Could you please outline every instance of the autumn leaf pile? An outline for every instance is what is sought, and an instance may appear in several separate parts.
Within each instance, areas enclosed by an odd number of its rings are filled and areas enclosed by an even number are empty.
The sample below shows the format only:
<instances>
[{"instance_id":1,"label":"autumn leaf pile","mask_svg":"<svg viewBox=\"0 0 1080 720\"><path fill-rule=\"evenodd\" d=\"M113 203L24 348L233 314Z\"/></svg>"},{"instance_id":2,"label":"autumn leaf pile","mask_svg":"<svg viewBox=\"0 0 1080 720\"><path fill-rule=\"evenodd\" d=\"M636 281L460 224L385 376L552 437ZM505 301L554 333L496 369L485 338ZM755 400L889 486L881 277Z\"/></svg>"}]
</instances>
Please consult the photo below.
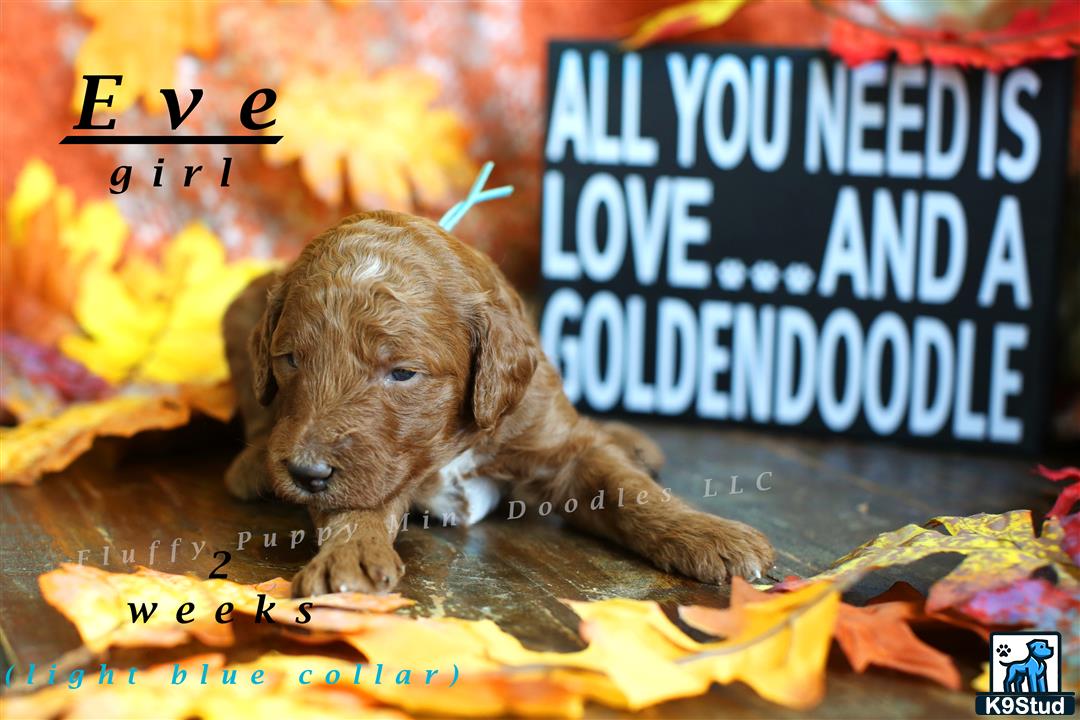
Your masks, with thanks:
<instances>
[{"instance_id":1,"label":"autumn leaf pile","mask_svg":"<svg viewBox=\"0 0 1080 720\"><path fill-rule=\"evenodd\" d=\"M172 685L173 662L141 669L137 685L89 686L73 691L64 686L4 698L0 711L21 717L109 717L231 718L241 705L253 718L271 710L296 716L402 718L417 715L580 717L590 702L630 712L705 693L715 684L744 683L766 700L791 709L810 710L825 697L829 654L837 649L856 673L877 667L910 674L959 692L965 683L953 657L931 643L935 627L950 626L986 639L991 630L1029 628L1063 631L1066 686L1076 678L1077 626L1080 621L1079 513L1068 514L1080 485L1069 485L1037 535L1028 510L968 517L941 517L880 535L810 579L789 578L774 587L757 589L736 578L728 607L677 607L678 623L658 603L617 598L593 602L564 602L579 617L582 651L544 652L528 649L493 622L441 617L415 617L402 611L413 603L397 595L338 594L311 599L289 599L287 582L279 578L252 586L166 574L144 568L125 575L70 563L40 577L41 592L77 629L87 650L101 660L114 648L172 648L180 651L179 668L198 675L206 665L209 683ZM962 562L932 586L927 597L902 582L861 608L845 603L842 596L870 573L945 553L962 555ZM268 644L258 657L231 662L230 652L254 631ZM277 624L254 624L261 592L274 599ZM162 605L148 623L132 623L127 602ZM262 670L263 685L225 685L214 679L235 670L242 679ZM180 625L169 612L187 601L196 604L191 623ZM232 623L217 623L214 612L223 601L232 604ZM1080 480L1080 468L1043 472L1060 480ZM292 624L303 602L311 602L308 624ZM379 665L385 681L373 684L369 674ZM357 663L368 668L359 683L353 683ZM344 643L352 651L345 655L327 648ZM430 683L423 680L426 669L439 669ZM409 685L395 681L408 669ZM985 691L986 674L973 682ZM307 669L310 686L297 679Z\"/></svg>"},{"instance_id":2,"label":"autumn leaf pile","mask_svg":"<svg viewBox=\"0 0 1080 720\"><path fill-rule=\"evenodd\" d=\"M209 0L205 2L79 0L69 4L12 7L13 23L27 25L5 63L5 77L42 76L31 90L12 90L32 111L5 127L0 170L6 184L0 246L0 483L28 484L65 467L90 447L96 437L184 426L196 411L226 420L233 411L219 322L230 301L250 280L294 256L307 240L351 210L387 208L438 216L460 198L477 171L469 152L477 125L465 102L449 103L462 87L435 67L435 41L420 31L427 9L403 24L400 8L355 3L265 4ZM163 89L175 89L185 119L173 132L196 135L251 131L238 126L240 103L257 88L275 88L275 103L257 118L282 141L259 149L200 145L111 145L57 150L57 140L81 122L87 88L84 75L122 76L122 83L103 80L92 123L114 122L112 134L168 134L171 122ZM129 166L130 184L119 190L109 180L116 166ZM385 43L357 43L354 27L386 35ZM181 185L184 165L201 168L190 187ZM233 161L227 187L221 166L226 155ZM458 51L449 32L443 55ZM502 219L488 220L493 232L500 231Z\"/></svg>"},{"instance_id":3,"label":"autumn leaf pile","mask_svg":"<svg viewBox=\"0 0 1080 720\"><path fill-rule=\"evenodd\" d=\"M186 424L195 410L227 421L234 401L225 383L228 377L219 322L228 304L252 279L273 269L273 262L250 260L228 261L220 240L202 223L191 223L163 246L159 258L127 248L132 232L116 205L107 200L78 203L71 190L60 185L48 165L31 161L22 173L4 209L4 233L0 248L0 306L2 310L0 404L16 425L0 428L0 482L29 484L48 472L63 469L101 435L129 436L146 429L167 429Z\"/></svg>"},{"instance_id":4,"label":"autumn leaf pile","mask_svg":"<svg viewBox=\"0 0 1080 720\"><path fill-rule=\"evenodd\" d=\"M321 58L289 57L290 62L271 65L256 62L258 87L276 87L279 99L267 114L273 124L266 133L284 136L278 144L264 146L264 159L277 165L299 162L300 178L321 201L336 207L344 205L343 179L354 208L408 210L449 207L474 176L477 168L464 151L470 137L463 120L455 111L438 105L443 86L433 75L405 65L373 70L342 54L332 66ZM81 79L86 74L123 75L123 83L109 90L114 96L111 112L121 113L141 103L146 113L161 115L168 108L160 89L178 87L177 67L186 57L210 62L221 49L219 22L240 4L211 0L195 3L149 0L133 4L99 0L77 0L76 9L91 27L74 60L74 88L71 111L77 116L82 111L85 87ZM219 84L238 76L237 63L254 62L253 49L240 47L220 71ZM349 22L346 16L320 13L325 27ZM286 49L295 45L289 32ZM257 16L248 20L253 24L265 20ZM199 122L196 116L184 128Z\"/></svg>"}]
</instances>

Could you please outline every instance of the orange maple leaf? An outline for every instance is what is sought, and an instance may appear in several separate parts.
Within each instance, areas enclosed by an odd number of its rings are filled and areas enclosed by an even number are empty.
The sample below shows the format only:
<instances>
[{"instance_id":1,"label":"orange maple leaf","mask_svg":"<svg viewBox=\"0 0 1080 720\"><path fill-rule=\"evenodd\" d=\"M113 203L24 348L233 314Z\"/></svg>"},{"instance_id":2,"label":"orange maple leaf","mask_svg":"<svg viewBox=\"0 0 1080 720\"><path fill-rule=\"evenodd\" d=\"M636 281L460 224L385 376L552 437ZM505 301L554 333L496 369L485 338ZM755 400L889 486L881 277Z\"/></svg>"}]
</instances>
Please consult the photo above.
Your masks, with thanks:
<instances>
[{"instance_id":1,"label":"orange maple leaf","mask_svg":"<svg viewBox=\"0 0 1080 720\"><path fill-rule=\"evenodd\" d=\"M200 0L196 2L181 2L158 0L141 0L137 2L119 2L112 0L79 0L77 7L82 14L94 21L94 26L79 49L74 64L76 78L72 109L81 114L86 87L83 74L121 75L123 79L119 87L103 81L99 95L111 94L113 98L109 111L116 115L132 106L141 98L147 112L164 112L167 106L160 89L176 87L177 61L187 52L206 58L216 50L215 0Z\"/></svg>"},{"instance_id":2,"label":"orange maple leaf","mask_svg":"<svg viewBox=\"0 0 1080 720\"><path fill-rule=\"evenodd\" d=\"M114 203L96 200L78 206L72 189L59 185L51 168L40 160L35 159L28 162L18 176L13 194L6 200L4 210L4 231L0 240L0 328L30 339L44 346L54 346L61 336L75 330L78 325L73 316L73 307L79 291L81 278L88 267L96 263L112 263L118 257L129 230Z\"/></svg>"},{"instance_id":3,"label":"orange maple leaf","mask_svg":"<svg viewBox=\"0 0 1080 720\"><path fill-rule=\"evenodd\" d=\"M909 674L925 677L950 689L959 690L961 686L960 674L951 658L919 639L912 630L911 623L921 618L921 602L910 600L892 600L859 607L842 603L835 633L836 640L855 671L861 673L870 665L889 668Z\"/></svg>"},{"instance_id":4,"label":"orange maple leaf","mask_svg":"<svg viewBox=\"0 0 1080 720\"><path fill-rule=\"evenodd\" d=\"M230 645L234 642L233 623L222 624L214 613L223 602L231 603L237 615L254 616L261 604L258 596L263 593L277 604L273 614L282 616L282 622L291 625L301 601L289 598L289 584L279 578L255 585L244 585L225 580L201 580L187 576L169 574L142 567L132 574L112 573L89 566L64 563L60 568L40 576L39 583L43 596L77 627L87 647L96 653L111 647L173 647L193 639L218 647ZM354 593L345 593L318 599L317 607L310 609L308 622L299 627L305 631L346 632L364 628L364 613L385 613L413 603L396 594L377 596ZM157 602L164 607L144 622L134 623L127 607L127 602L144 603ZM195 604L188 624L176 623L175 609L189 600ZM339 608L349 608L352 612L341 612Z\"/></svg>"},{"instance_id":5,"label":"orange maple leaf","mask_svg":"<svg viewBox=\"0 0 1080 720\"><path fill-rule=\"evenodd\" d=\"M172 429L189 423L192 408L196 408L224 421L230 418L234 403L231 388L200 388L192 386L174 391L163 391L155 394L118 396L90 402L76 403L67 407L54 417L40 417L23 422L16 426L0 428L0 483L30 485L45 474L61 470L90 448L95 438L103 436L130 437L141 431L153 429Z\"/></svg>"},{"instance_id":6,"label":"orange maple leaf","mask_svg":"<svg viewBox=\"0 0 1080 720\"><path fill-rule=\"evenodd\" d=\"M385 208L412 212L420 205L431 207L450 205L476 174L466 152L468 133L462 120L451 109L434 107L440 88L435 78L409 69L394 68L369 77L346 68L325 74L297 72L282 85L276 107L277 123L265 132L284 136L279 143L262 148L266 160L279 164L299 160L302 179L319 198L330 205L340 205L344 199L342 175L345 170L349 197L354 206L370 209Z\"/></svg>"}]
</instances>

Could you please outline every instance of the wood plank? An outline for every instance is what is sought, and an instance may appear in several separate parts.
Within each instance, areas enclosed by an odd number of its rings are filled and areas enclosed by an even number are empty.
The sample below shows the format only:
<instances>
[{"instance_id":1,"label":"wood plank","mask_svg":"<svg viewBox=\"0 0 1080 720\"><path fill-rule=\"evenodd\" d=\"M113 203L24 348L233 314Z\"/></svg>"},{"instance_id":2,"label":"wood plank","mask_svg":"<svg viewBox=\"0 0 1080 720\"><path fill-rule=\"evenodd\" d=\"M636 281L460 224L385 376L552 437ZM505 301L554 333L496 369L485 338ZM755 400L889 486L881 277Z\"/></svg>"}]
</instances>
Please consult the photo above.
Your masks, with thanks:
<instances>
[{"instance_id":1,"label":"wood plank","mask_svg":"<svg viewBox=\"0 0 1080 720\"><path fill-rule=\"evenodd\" d=\"M153 568L205 577L217 563L211 553L218 548L234 551L228 577L239 582L257 582L277 575L290 576L313 554L312 529L305 510L272 501L240 502L226 495L220 478L235 448L217 425L131 446L103 442L71 468L31 488L0 488L0 513L3 519L0 635L6 655L17 665L48 662L79 644L73 628L42 600L36 577L66 561L77 561L79 550L91 549L87 563L102 566L102 546L110 547L110 570L122 570L120 550L135 548L135 561L146 565L150 541L161 540ZM737 430L654 423L641 425L659 441L670 459L660 482L701 509L749 522L767 533L780 552L774 576L812 574L876 534L937 515L1000 511L1020 507L1049 508L1054 493L1051 485L1030 476L1027 462L816 439L802 439ZM414 516L398 547L409 569L399 590L418 601L415 613L492 619L532 648L567 651L582 646L576 632L577 618L558 599L642 598L666 604L726 605L727 591L657 571L621 548L584 536L529 512L525 520L506 520L506 507L477 527L420 529ZM971 695L947 692L889 672L856 677L841 664L830 672L828 698L813 714L819 717L853 717L866 715L925 717L971 713ZM787 717L796 715L762 701L747 688L738 685L648 711L647 716ZM956 560L922 563L899 572L906 579L924 587ZM289 549L289 531L303 529L308 537L300 547ZM168 546L173 537L182 537L181 556L170 563ZM884 572L862 598L884 589L892 578ZM753 479L765 471L771 490L756 492ZM252 533L247 549L236 551L238 531ZM277 533L277 546L263 548L263 534ZM965 672L974 675L979 657L966 659ZM208 541L196 560L190 542ZM729 495L732 474L743 492ZM705 498L706 477L718 495ZM610 716L601 708L593 708L595 717Z\"/></svg>"}]
</instances>

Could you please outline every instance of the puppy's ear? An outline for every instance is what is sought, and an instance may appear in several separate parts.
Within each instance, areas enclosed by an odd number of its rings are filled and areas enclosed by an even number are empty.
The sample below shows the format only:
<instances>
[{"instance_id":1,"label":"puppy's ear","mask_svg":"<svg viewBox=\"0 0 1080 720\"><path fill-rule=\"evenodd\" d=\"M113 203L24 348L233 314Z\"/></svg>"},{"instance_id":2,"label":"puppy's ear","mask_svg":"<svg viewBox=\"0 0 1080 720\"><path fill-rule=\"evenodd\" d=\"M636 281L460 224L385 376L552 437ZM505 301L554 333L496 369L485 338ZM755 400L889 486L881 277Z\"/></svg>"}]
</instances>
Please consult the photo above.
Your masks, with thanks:
<instances>
[{"instance_id":1,"label":"puppy's ear","mask_svg":"<svg viewBox=\"0 0 1080 720\"><path fill-rule=\"evenodd\" d=\"M272 369L271 341L283 308L285 289L285 282L282 278L269 289L267 304L262 316L250 334L248 347L252 370L254 395L263 406L269 405L275 396L278 388Z\"/></svg>"},{"instance_id":2,"label":"puppy's ear","mask_svg":"<svg viewBox=\"0 0 1080 720\"><path fill-rule=\"evenodd\" d=\"M472 394L472 409L475 422L481 431L492 430L500 418L516 407L523 397L536 369L538 359L535 341L530 331L521 300L513 291L499 283L491 293L491 297L482 304L478 312Z\"/></svg>"}]
</instances>

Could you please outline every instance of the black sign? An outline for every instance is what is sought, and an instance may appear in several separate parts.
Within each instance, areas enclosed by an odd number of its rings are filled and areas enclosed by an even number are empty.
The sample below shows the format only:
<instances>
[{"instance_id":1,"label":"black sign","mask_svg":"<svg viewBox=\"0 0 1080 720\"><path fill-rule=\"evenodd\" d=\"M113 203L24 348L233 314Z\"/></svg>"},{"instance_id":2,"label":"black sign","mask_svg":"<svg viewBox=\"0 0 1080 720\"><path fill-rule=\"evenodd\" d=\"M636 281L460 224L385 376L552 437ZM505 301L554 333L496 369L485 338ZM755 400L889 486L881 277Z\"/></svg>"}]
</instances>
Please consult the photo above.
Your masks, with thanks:
<instances>
[{"instance_id":1,"label":"black sign","mask_svg":"<svg viewBox=\"0 0 1080 720\"><path fill-rule=\"evenodd\" d=\"M680 46L624 54L610 45L556 43L550 46L542 233L543 345L563 375L567 393L584 411L657 415L882 437L1036 448L1046 420L1055 310L1055 261L1062 217L1071 62L1047 62L993 73L935 66L870 63L853 69L821 52L787 49Z\"/></svg>"}]
</instances>

